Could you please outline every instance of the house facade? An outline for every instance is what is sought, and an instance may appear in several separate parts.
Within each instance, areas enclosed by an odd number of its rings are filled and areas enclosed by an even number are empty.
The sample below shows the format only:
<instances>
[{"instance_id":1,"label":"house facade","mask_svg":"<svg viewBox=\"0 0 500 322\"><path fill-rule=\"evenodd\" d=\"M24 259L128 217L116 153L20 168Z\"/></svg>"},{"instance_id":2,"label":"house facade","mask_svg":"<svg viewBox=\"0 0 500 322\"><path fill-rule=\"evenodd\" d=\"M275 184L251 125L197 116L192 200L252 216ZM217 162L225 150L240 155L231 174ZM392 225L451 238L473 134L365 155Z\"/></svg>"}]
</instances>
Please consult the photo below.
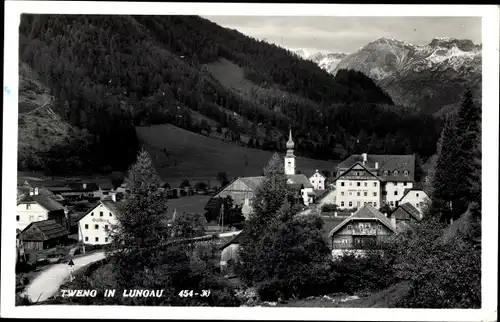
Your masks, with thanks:
<instances>
[{"instance_id":1,"label":"house facade","mask_svg":"<svg viewBox=\"0 0 500 322\"><path fill-rule=\"evenodd\" d=\"M332 255L336 256L341 255L347 251L362 251L386 239L396 233L396 223L392 221L370 204L367 204L348 217L330 231Z\"/></svg>"},{"instance_id":2,"label":"house facade","mask_svg":"<svg viewBox=\"0 0 500 322\"><path fill-rule=\"evenodd\" d=\"M323 175L317 170L316 171L309 179L309 180L316 191L317 190L325 190L325 185L326 177Z\"/></svg>"},{"instance_id":3,"label":"house facade","mask_svg":"<svg viewBox=\"0 0 500 322\"><path fill-rule=\"evenodd\" d=\"M28 195L26 195L18 200L16 208L16 219L17 225L16 229L23 230L31 223L50 219L54 220L64 227L68 226L67 220L64 207L58 202L46 195L39 195L39 191L38 188L31 188Z\"/></svg>"},{"instance_id":4,"label":"house facade","mask_svg":"<svg viewBox=\"0 0 500 322\"><path fill-rule=\"evenodd\" d=\"M337 207L350 209L355 208L359 209L365 205L369 204L378 209L386 204L396 208L399 204L407 189L411 189L414 185L415 165L415 155L370 155L364 153L360 155L353 155L339 164L335 180L336 200Z\"/></svg>"},{"instance_id":5,"label":"house facade","mask_svg":"<svg viewBox=\"0 0 500 322\"><path fill-rule=\"evenodd\" d=\"M113 225L117 225L118 221L116 215L118 211L116 204L113 200L102 200L86 213L78 222L79 240L85 244L98 245L103 245L111 243L109 233Z\"/></svg>"},{"instance_id":6,"label":"house facade","mask_svg":"<svg viewBox=\"0 0 500 322\"><path fill-rule=\"evenodd\" d=\"M422 188L412 188L405 191L403 196L399 202L401 204L409 203L410 204L414 207L421 213L423 213L428 205L430 204L431 200L429 196L426 191Z\"/></svg>"}]
</instances>

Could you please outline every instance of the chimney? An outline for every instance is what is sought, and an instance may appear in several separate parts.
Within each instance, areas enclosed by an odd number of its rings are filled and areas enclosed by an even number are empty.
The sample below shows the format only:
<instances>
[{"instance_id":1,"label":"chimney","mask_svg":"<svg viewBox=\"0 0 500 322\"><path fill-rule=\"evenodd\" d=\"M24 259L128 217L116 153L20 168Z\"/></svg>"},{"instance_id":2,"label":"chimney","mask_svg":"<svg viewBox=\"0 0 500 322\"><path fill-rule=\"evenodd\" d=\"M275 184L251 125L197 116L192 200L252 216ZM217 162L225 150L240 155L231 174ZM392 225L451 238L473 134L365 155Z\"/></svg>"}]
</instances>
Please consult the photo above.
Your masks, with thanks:
<instances>
[{"instance_id":1,"label":"chimney","mask_svg":"<svg viewBox=\"0 0 500 322\"><path fill-rule=\"evenodd\" d=\"M116 193L111 193L111 198L113 202L116 202Z\"/></svg>"},{"instance_id":2,"label":"chimney","mask_svg":"<svg viewBox=\"0 0 500 322\"><path fill-rule=\"evenodd\" d=\"M32 188L30 188L29 195L32 196L34 195L34 189Z\"/></svg>"},{"instance_id":3,"label":"chimney","mask_svg":"<svg viewBox=\"0 0 500 322\"><path fill-rule=\"evenodd\" d=\"M396 220L395 216L393 216L390 218L392 226L395 228L396 228Z\"/></svg>"},{"instance_id":4,"label":"chimney","mask_svg":"<svg viewBox=\"0 0 500 322\"><path fill-rule=\"evenodd\" d=\"M83 189L87 189L87 184L85 183L83 183Z\"/></svg>"},{"instance_id":5,"label":"chimney","mask_svg":"<svg viewBox=\"0 0 500 322\"><path fill-rule=\"evenodd\" d=\"M378 169L378 162L375 162L375 169Z\"/></svg>"},{"instance_id":6,"label":"chimney","mask_svg":"<svg viewBox=\"0 0 500 322\"><path fill-rule=\"evenodd\" d=\"M364 166L367 161L367 153L363 153L362 156L363 162L363 164Z\"/></svg>"},{"instance_id":7,"label":"chimney","mask_svg":"<svg viewBox=\"0 0 500 322\"><path fill-rule=\"evenodd\" d=\"M34 195L38 195L39 194L39 190L38 187L35 187L34 190Z\"/></svg>"},{"instance_id":8,"label":"chimney","mask_svg":"<svg viewBox=\"0 0 500 322\"><path fill-rule=\"evenodd\" d=\"M335 218L336 217L337 217L338 214L336 210L334 213Z\"/></svg>"}]
</instances>

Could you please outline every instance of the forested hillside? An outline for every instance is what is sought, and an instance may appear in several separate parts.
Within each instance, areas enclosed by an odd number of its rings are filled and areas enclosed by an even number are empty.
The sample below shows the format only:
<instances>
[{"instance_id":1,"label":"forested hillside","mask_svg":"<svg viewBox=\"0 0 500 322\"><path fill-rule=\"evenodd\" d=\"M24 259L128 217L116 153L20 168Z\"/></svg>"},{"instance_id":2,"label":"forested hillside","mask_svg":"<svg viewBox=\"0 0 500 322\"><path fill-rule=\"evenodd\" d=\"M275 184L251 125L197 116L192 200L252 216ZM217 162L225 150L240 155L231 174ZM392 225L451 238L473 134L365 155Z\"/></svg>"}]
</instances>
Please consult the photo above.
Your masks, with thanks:
<instances>
[{"instance_id":1,"label":"forested hillside","mask_svg":"<svg viewBox=\"0 0 500 322\"><path fill-rule=\"evenodd\" d=\"M294 53L274 45L248 37L236 31L223 28L205 19L192 16L134 16L22 15L20 29L20 59L34 70L55 99L53 110L73 125L92 134L93 155L98 156L102 162L92 162L92 170L110 168L125 168L133 160L137 146L134 126L167 123L208 135L215 130L229 140L270 150L282 148L288 128L292 126L297 142L297 152L304 156L327 159L343 157L334 149L341 144L349 153L361 148L365 132L372 140L372 153L410 151L426 157L433 154L437 133L435 121L418 115L408 116L393 105L392 99L370 79L359 72L343 71L333 77L312 62L300 58ZM216 64L222 60L230 61L241 69L249 91L227 84L217 76ZM390 140L398 142L392 146L384 143Z\"/></svg>"}]
</instances>

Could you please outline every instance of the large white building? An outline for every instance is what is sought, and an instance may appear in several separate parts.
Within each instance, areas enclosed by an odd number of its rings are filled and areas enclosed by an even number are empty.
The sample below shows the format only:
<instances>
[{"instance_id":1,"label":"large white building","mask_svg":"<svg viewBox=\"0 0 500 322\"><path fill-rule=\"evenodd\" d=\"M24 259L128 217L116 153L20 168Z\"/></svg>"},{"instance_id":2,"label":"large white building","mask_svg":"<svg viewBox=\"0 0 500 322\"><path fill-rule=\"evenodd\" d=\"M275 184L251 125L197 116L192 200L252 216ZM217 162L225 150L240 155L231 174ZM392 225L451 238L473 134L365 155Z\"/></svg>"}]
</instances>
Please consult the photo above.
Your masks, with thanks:
<instances>
[{"instance_id":1,"label":"large white building","mask_svg":"<svg viewBox=\"0 0 500 322\"><path fill-rule=\"evenodd\" d=\"M29 194L23 195L17 200L16 215L17 229L20 231L24 230L28 225L34 222L42 221L50 219L54 219L58 223L64 227L68 227L66 215L64 207L58 202L49 196L45 195L39 195L39 188L29 188Z\"/></svg>"},{"instance_id":2,"label":"large white building","mask_svg":"<svg viewBox=\"0 0 500 322\"><path fill-rule=\"evenodd\" d=\"M109 234L113 225L118 223L116 216L118 210L116 204L113 200L106 199L102 200L86 213L79 221L79 240L85 244L100 245L109 244L111 241Z\"/></svg>"},{"instance_id":3,"label":"large white building","mask_svg":"<svg viewBox=\"0 0 500 322\"><path fill-rule=\"evenodd\" d=\"M353 155L348 158L339 164L335 184L336 203L338 207L350 209L354 208L358 209L367 204L373 205L377 209L386 204L392 207L397 207L408 190L413 188L415 183L415 155L370 155L364 153L360 155ZM416 203L421 201L414 200Z\"/></svg>"}]
</instances>

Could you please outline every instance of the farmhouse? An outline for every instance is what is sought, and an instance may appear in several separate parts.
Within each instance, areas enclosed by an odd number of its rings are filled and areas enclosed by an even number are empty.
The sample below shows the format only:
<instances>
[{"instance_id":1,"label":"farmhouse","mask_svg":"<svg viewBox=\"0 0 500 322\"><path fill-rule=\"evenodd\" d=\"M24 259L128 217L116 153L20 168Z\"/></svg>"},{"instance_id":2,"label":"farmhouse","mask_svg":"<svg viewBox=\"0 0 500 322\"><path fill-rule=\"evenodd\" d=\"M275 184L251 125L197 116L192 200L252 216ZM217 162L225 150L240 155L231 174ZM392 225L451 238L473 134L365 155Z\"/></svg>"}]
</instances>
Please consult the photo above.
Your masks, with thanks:
<instances>
[{"instance_id":1,"label":"farmhouse","mask_svg":"<svg viewBox=\"0 0 500 322\"><path fill-rule=\"evenodd\" d=\"M325 185L326 177L317 170L316 171L309 179L315 190L325 190Z\"/></svg>"},{"instance_id":2,"label":"farmhouse","mask_svg":"<svg viewBox=\"0 0 500 322\"><path fill-rule=\"evenodd\" d=\"M38 250L50 248L63 244L67 241L69 231L53 219L44 220L30 223L19 235L19 239L24 249Z\"/></svg>"},{"instance_id":3,"label":"farmhouse","mask_svg":"<svg viewBox=\"0 0 500 322\"><path fill-rule=\"evenodd\" d=\"M110 243L109 233L113 225L118 223L116 216L118 212L117 205L115 201L108 199L101 200L93 207L80 219L78 224L79 238L80 241L86 244L101 245Z\"/></svg>"},{"instance_id":4,"label":"farmhouse","mask_svg":"<svg viewBox=\"0 0 500 322\"><path fill-rule=\"evenodd\" d=\"M370 204L367 204L348 217L330 231L329 236L331 240L332 255L339 255L343 253L347 250L363 250L380 242L397 232L396 229L396 224L394 220L392 221Z\"/></svg>"},{"instance_id":5,"label":"farmhouse","mask_svg":"<svg viewBox=\"0 0 500 322\"><path fill-rule=\"evenodd\" d=\"M408 202L399 205L392 213L387 216L398 225L403 222L407 224L417 222L422 220L422 213L410 203Z\"/></svg>"},{"instance_id":6,"label":"farmhouse","mask_svg":"<svg viewBox=\"0 0 500 322\"><path fill-rule=\"evenodd\" d=\"M17 226L16 228L22 231L30 224L34 222L52 219L67 229L68 225L64 208L61 204L49 196L45 195L40 195L38 188L31 188L29 194L18 199L16 210L16 218Z\"/></svg>"},{"instance_id":7,"label":"farmhouse","mask_svg":"<svg viewBox=\"0 0 500 322\"><path fill-rule=\"evenodd\" d=\"M364 153L360 155L353 155L348 158L339 164L335 184L336 204L341 208L359 208L367 204L371 205L378 209L384 204L397 207L405 193L406 189L410 189L414 187L415 161L415 155L370 155Z\"/></svg>"},{"instance_id":8,"label":"farmhouse","mask_svg":"<svg viewBox=\"0 0 500 322\"><path fill-rule=\"evenodd\" d=\"M204 209L208 211L220 206L217 199L231 196L235 205L241 205L243 214L247 219L252 210L252 201L258 188L265 180L265 176L256 176L254 177L238 177L234 179L216 193L208 202ZM287 152L284 158L284 169L287 181L291 188L297 190L299 197L306 206L314 202L314 198L316 194L314 191L314 187L305 175L295 173L295 158L293 150L294 144L290 130L290 136L287 145Z\"/></svg>"},{"instance_id":9,"label":"farmhouse","mask_svg":"<svg viewBox=\"0 0 500 322\"><path fill-rule=\"evenodd\" d=\"M405 189L403 196L399 202L399 204L409 203L418 210L421 214L429 204L430 204L431 200L425 188L421 187L413 187L415 188Z\"/></svg>"}]
</instances>

